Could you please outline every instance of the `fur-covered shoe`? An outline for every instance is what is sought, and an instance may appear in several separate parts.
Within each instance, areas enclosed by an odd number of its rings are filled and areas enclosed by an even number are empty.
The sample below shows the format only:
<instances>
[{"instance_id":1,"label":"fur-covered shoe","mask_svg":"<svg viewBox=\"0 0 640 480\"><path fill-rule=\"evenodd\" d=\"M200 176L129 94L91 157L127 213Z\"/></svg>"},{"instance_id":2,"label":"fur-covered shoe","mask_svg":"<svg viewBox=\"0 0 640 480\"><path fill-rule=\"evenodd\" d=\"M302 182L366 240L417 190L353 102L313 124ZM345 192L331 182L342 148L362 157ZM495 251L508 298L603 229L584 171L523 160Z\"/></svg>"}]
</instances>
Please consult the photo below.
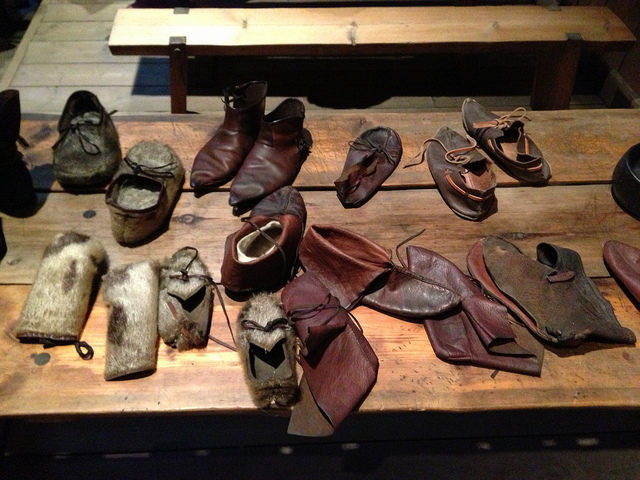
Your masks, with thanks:
<instances>
[{"instance_id":1,"label":"fur-covered shoe","mask_svg":"<svg viewBox=\"0 0 640 480\"><path fill-rule=\"evenodd\" d=\"M295 346L296 340L294 329L288 322L278 297L272 294L258 293L245 303L239 315L236 327L237 346L249 390L255 404L262 408L275 404L279 406L291 405L295 400L297 395L297 380Z\"/></svg>"},{"instance_id":2,"label":"fur-covered shoe","mask_svg":"<svg viewBox=\"0 0 640 480\"><path fill-rule=\"evenodd\" d=\"M212 281L206 266L199 256L197 250L192 247L184 247L179 250L163 263L161 271L158 313L158 325L159 333L165 343L181 351L196 348L203 348L207 345L213 307L213 295L210 287Z\"/></svg>"},{"instance_id":3,"label":"fur-covered shoe","mask_svg":"<svg viewBox=\"0 0 640 480\"><path fill-rule=\"evenodd\" d=\"M35 280L23 307L15 334L17 338L26 343L42 343L48 346L60 344L75 344L79 354L84 358L91 358L93 352L87 344L78 340L86 320L90 301L94 291L96 277L106 260L106 252L99 241L88 236L73 232L56 234L44 253Z\"/></svg>"},{"instance_id":4,"label":"fur-covered shoe","mask_svg":"<svg viewBox=\"0 0 640 480\"><path fill-rule=\"evenodd\" d=\"M114 237L121 245L134 245L148 240L164 228L178 199L184 180L185 172L178 156L169 146L155 142L142 141L130 149L115 176L106 193L106 201L111 214L111 226Z\"/></svg>"}]
</instances>

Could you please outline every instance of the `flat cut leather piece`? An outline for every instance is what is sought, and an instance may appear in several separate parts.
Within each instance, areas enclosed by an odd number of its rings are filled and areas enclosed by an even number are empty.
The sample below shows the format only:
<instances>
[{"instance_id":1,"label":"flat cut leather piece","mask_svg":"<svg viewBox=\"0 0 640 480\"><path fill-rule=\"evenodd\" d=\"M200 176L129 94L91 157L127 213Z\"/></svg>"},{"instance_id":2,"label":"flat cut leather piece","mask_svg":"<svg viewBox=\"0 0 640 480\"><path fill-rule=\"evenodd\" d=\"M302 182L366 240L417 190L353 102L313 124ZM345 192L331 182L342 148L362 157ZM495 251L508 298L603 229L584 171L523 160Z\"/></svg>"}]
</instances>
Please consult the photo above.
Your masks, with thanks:
<instances>
[{"instance_id":1,"label":"flat cut leather piece","mask_svg":"<svg viewBox=\"0 0 640 480\"><path fill-rule=\"evenodd\" d=\"M612 195L619 205L627 212L640 220L640 142L627 150L615 167L612 177Z\"/></svg>"},{"instance_id":2,"label":"flat cut leather piece","mask_svg":"<svg viewBox=\"0 0 640 480\"><path fill-rule=\"evenodd\" d=\"M625 243L613 240L610 240L605 243L603 250L603 257L606 265L613 275L615 279L621 283L630 297L635 303L636 307L640 309L640 249L634 247Z\"/></svg>"},{"instance_id":3,"label":"flat cut leather piece","mask_svg":"<svg viewBox=\"0 0 640 480\"><path fill-rule=\"evenodd\" d=\"M308 436L323 436L331 434L351 412L358 408L375 384L378 370L378 360L361 329L318 278L313 273L307 272L290 282L282 292L282 300L284 308L294 323L298 334L308 346L313 337L313 327L322 327L331 323L333 326L330 338L325 337L321 347L316 347L306 355L303 351L298 358L304 373L302 385L307 384L313 400L302 390L302 402L295 405L288 431L293 434Z\"/></svg>"},{"instance_id":4,"label":"flat cut leather piece","mask_svg":"<svg viewBox=\"0 0 640 480\"><path fill-rule=\"evenodd\" d=\"M497 211L498 203L495 195L496 179L488 161L467 139L448 127L442 127L436 134L435 141L430 141L425 152L430 172L443 199L452 211L462 218L474 221L481 221Z\"/></svg>"},{"instance_id":5,"label":"flat cut leather piece","mask_svg":"<svg viewBox=\"0 0 640 480\"><path fill-rule=\"evenodd\" d=\"M461 307L452 312L436 318L424 318L423 322L436 356L446 361L461 363L539 376L541 371L543 356L543 347L527 332L518 330L516 334L505 307L485 297L478 286L447 259L432 251L420 247L411 246L407 248L407 261L410 270L428 278L433 278L461 296L462 300Z\"/></svg>"},{"instance_id":6,"label":"flat cut leather piece","mask_svg":"<svg viewBox=\"0 0 640 480\"><path fill-rule=\"evenodd\" d=\"M362 206L373 197L383 183L393 172L401 159L403 150L401 140L396 131L388 127L375 127L362 133L350 146L341 176L334 181L338 198L345 208L356 208Z\"/></svg>"},{"instance_id":7,"label":"flat cut leather piece","mask_svg":"<svg viewBox=\"0 0 640 480\"><path fill-rule=\"evenodd\" d=\"M588 338L611 342L629 344L635 343L635 336L632 331L620 325L615 316L612 307L602 296L584 272L579 255L574 251L546 243L539 244L537 250L538 261L534 261L526 256L514 245L499 237L486 237L483 241L483 255L487 270L500 290L534 319L538 331L544 332L551 342L560 346L576 346ZM561 275L570 271L574 275Z\"/></svg>"},{"instance_id":8,"label":"flat cut leather piece","mask_svg":"<svg viewBox=\"0 0 640 480\"><path fill-rule=\"evenodd\" d=\"M526 118L524 114L524 109L520 108L509 114L501 116L487 110L482 105L472 98L468 98L463 102L462 109L463 125L468 134L473 137L494 162L507 173L513 177L529 184L539 185L548 182L551 176L551 169L540 150L531 137L524 132L524 125L522 120Z\"/></svg>"}]
</instances>

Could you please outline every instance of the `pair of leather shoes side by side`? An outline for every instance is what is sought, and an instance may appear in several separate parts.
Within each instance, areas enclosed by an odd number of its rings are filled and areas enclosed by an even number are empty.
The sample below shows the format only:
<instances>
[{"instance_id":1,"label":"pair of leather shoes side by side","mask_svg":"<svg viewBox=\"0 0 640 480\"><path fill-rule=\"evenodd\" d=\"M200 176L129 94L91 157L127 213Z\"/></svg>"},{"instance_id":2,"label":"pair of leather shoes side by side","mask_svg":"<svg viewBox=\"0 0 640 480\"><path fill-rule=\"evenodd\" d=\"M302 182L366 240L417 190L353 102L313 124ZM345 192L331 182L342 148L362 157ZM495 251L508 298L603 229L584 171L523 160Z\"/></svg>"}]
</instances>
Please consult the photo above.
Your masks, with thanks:
<instances>
[{"instance_id":1,"label":"pair of leather shoes side by side","mask_svg":"<svg viewBox=\"0 0 640 480\"><path fill-rule=\"evenodd\" d=\"M213 307L213 296L211 288L212 281L207 268L195 248L191 247L182 247L161 264L158 312L158 330L161 337L166 344L181 351L206 347L210 330Z\"/></svg>"},{"instance_id":2,"label":"pair of leather shoes side by side","mask_svg":"<svg viewBox=\"0 0 640 480\"><path fill-rule=\"evenodd\" d=\"M279 298L273 294L261 292L250 298L243 306L238 317L236 327L237 349L243 369L246 382L254 404L261 408L290 405L296 400L298 388L295 351L296 339L294 328L288 323Z\"/></svg>"},{"instance_id":3,"label":"pair of leather shoes side by side","mask_svg":"<svg viewBox=\"0 0 640 480\"><path fill-rule=\"evenodd\" d=\"M68 99L58 123L59 140L53 145L53 168L54 176L63 187L76 188L104 185L110 181L121 162L122 157L118 134L109 114L104 108L95 94L83 90L74 92Z\"/></svg>"},{"instance_id":4,"label":"pair of leather shoes side by side","mask_svg":"<svg viewBox=\"0 0 640 480\"><path fill-rule=\"evenodd\" d=\"M448 127L443 127L437 132L435 137L426 141L427 146L422 155L426 156L430 172L441 196L450 209L461 218L473 221L481 221L497 211L497 199L495 195L496 178L487 159L479 152L475 144L470 143L467 139Z\"/></svg>"},{"instance_id":5,"label":"pair of leather shoes side by side","mask_svg":"<svg viewBox=\"0 0 640 480\"><path fill-rule=\"evenodd\" d=\"M541 185L547 183L551 176L551 170L541 151L528 134L524 132L524 125L523 120L527 119L525 109L521 107L508 114L499 116L489 111L474 99L468 98L463 102L462 110L463 125L468 134L473 137L494 162L508 174L517 179L532 185Z\"/></svg>"},{"instance_id":6,"label":"pair of leather shoes side by side","mask_svg":"<svg viewBox=\"0 0 640 480\"><path fill-rule=\"evenodd\" d=\"M393 172L401 159L403 151L401 140L396 131L388 127L376 127L365 131L352 143L349 149L343 170L339 178L334 182L338 198L345 208L356 208L362 206L373 197L383 183Z\"/></svg>"},{"instance_id":7,"label":"pair of leather shoes side by side","mask_svg":"<svg viewBox=\"0 0 640 480\"><path fill-rule=\"evenodd\" d=\"M17 146L18 142L23 141L20 136L21 113L19 95L18 90L3 90L0 94L0 211L13 215L22 215L32 213L37 202L30 173Z\"/></svg>"},{"instance_id":8,"label":"pair of leather shoes side by side","mask_svg":"<svg viewBox=\"0 0 640 480\"><path fill-rule=\"evenodd\" d=\"M298 267L298 248L304 233L306 222L306 209L303 198L297 190L290 186L285 186L264 198L256 205L249 216L243 220L244 224L240 229L227 237L221 272L221 282L230 292L276 291L295 275Z\"/></svg>"},{"instance_id":9,"label":"pair of leather shoes side by side","mask_svg":"<svg viewBox=\"0 0 640 480\"><path fill-rule=\"evenodd\" d=\"M616 280L620 282L624 288L625 292L631 299L638 310L640 310L640 249L619 241L610 240L605 243L603 250L603 257L605 264Z\"/></svg>"},{"instance_id":10,"label":"pair of leather shoes side by side","mask_svg":"<svg viewBox=\"0 0 640 480\"><path fill-rule=\"evenodd\" d=\"M206 192L226 183L233 178L252 147L258 134L265 109L267 86L267 81L253 81L224 89L225 116L223 122L217 129L212 137L200 150L195 158L190 177L190 184L196 191Z\"/></svg>"},{"instance_id":11,"label":"pair of leather shoes side by side","mask_svg":"<svg viewBox=\"0 0 640 480\"><path fill-rule=\"evenodd\" d=\"M239 215L253 207L258 201L282 187L292 184L309 152L309 140L306 136L308 132L303 129L305 114L304 104L295 98L288 98L262 119L259 133L252 148L244 160L231 185L229 203L233 208L234 215Z\"/></svg>"},{"instance_id":12,"label":"pair of leather shoes side by side","mask_svg":"<svg viewBox=\"0 0 640 480\"><path fill-rule=\"evenodd\" d=\"M616 166L613 173L611 190L614 198L619 205L627 212L636 218L640 220L640 143L629 148L619 161Z\"/></svg>"},{"instance_id":13,"label":"pair of leather shoes side by side","mask_svg":"<svg viewBox=\"0 0 640 480\"><path fill-rule=\"evenodd\" d=\"M142 141L131 148L118 170L106 193L106 200L111 216L111 228L115 239L122 245L135 245L149 239L165 227L179 196L184 180L184 169L176 153L166 145L155 142Z\"/></svg>"}]
</instances>

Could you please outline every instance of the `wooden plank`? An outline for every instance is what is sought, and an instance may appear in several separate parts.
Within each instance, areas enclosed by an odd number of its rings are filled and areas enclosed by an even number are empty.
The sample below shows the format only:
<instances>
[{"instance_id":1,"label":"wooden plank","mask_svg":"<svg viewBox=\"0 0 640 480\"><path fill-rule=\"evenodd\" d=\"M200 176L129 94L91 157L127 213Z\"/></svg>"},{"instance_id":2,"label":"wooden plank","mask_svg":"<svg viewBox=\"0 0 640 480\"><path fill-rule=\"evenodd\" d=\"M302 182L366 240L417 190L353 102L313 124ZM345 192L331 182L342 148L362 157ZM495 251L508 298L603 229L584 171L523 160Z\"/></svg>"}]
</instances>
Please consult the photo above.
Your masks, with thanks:
<instances>
[{"instance_id":1,"label":"wooden plank","mask_svg":"<svg viewBox=\"0 0 640 480\"><path fill-rule=\"evenodd\" d=\"M28 416L107 415L202 412L213 413L259 413L250 400L236 354L212 342L204 350L179 352L160 344L157 371L148 377L120 382L104 382L103 376L107 318L107 309L100 295L93 307L82 336L96 350L92 361L81 361L71 346L43 350L41 345L22 345L10 336L30 287L1 285L0 289L1 327L4 334L0 336L0 412L5 416ZM450 365L435 358L422 325L390 318L360 306L354 312L380 361L378 381L360 409L362 413L437 411L483 411L500 409L606 407L640 408L640 348L634 346L614 347L591 343L578 348L546 352L541 379L503 372L496 375L489 369ZM613 305L621 323L640 333L640 316L611 279L597 281L599 288ZM229 336L220 307L215 305L212 334L228 340ZM232 320L236 318L240 305L230 300L227 305ZM56 395L42 395L43 390Z\"/></svg>"},{"instance_id":2,"label":"wooden plank","mask_svg":"<svg viewBox=\"0 0 640 480\"><path fill-rule=\"evenodd\" d=\"M39 41L33 40L29 44L22 62L23 65L30 64L38 64L42 65L53 64L73 64L78 63L86 65L85 69L92 69L94 64L138 64L140 56L115 56L109 51L107 43L103 40L93 41L78 40L64 41ZM167 57L144 57L145 65L154 62L167 64Z\"/></svg>"},{"instance_id":3,"label":"wooden plank","mask_svg":"<svg viewBox=\"0 0 640 480\"><path fill-rule=\"evenodd\" d=\"M174 15L172 9L121 9L117 12L109 42L111 50L117 54L162 54L171 36L186 36L188 45L197 53L206 53L201 47L206 47L209 54L229 55L246 54L265 54L264 46L269 46L269 53L291 54L320 53L323 46L330 46L334 53L338 47L341 54L371 45L392 47L387 53L416 52L421 49L466 44L496 45L523 42L565 42L567 32L579 33L587 44L598 43L616 48L631 45L635 38L625 25L607 9L602 7L566 7L558 11L551 11L539 6L484 7L415 7L393 8L376 7L358 8L354 7L303 9L192 9L188 14Z\"/></svg>"},{"instance_id":4,"label":"wooden plank","mask_svg":"<svg viewBox=\"0 0 640 480\"><path fill-rule=\"evenodd\" d=\"M45 22L83 22L88 21L92 22L111 21L113 20L117 11L125 6L122 2L110 3L80 4L74 1L70 2L57 4L47 6L43 20Z\"/></svg>"},{"instance_id":5,"label":"wooden plank","mask_svg":"<svg viewBox=\"0 0 640 480\"><path fill-rule=\"evenodd\" d=\"M402 167L412 162L426 139L435 135L438 129L446 125L464 134L459 112L420 112L348 111L337 113L314 109L306 113L305 126L314 138L311 154L303 165L295 183L298 188L333 188L333 182L340 176L351 141L367 129L382 125L394 128L402 138L404 155L399 166L385 184L385 188L401 188L409 186L433 187L434 183L426 164L406 169ZM637 133L640 128L640 111L631 109L610 110L575 110L528 113L532 121L527 123L526 129L542 150L551 166L553 174L550 184L609 182L615 166L626 150L637 141ZM214 115L154 116L153 121L148 117L129 117L116 114L113 118L119 133L124 152L143 139L154 139L167 143L175 148L188 172L197 153L222 121L223 114ZM57 137L57 117L34 117L32 121L26 115L20 132L32 146L24 151L26 159L32 169L38 167L45 172L52 160L51 148ZM57 184L52 185L50 176L34 175L37 188L61 190ZM516 180L494 167L501 187L518 185ZM96 91L107 111L119 107L112 97L102 98L101 91ZM267 111L276 107L280 99L267 97ZM61 90L55 99L61 110L66 98Z\"/></svg>"},{"instance_id":6,"label":"wooden plank","mask_svg":"<svg viewBox=\"0 0 640 480\"><path fill-rule=\"evenodd\" d=\"M107 41L110 33L113 22L112 20L101 22L44 22L39 25L33 39L35 41Z\"/></svg>"},{"instance_id":7,"label":"wooden plank","mask_svg":"<svg viewBox=\"0 0 640 480\"><path fill-rule=\"evenodd\" d=\"M411 243L440 252L464 269L466 254L475 241L487 235L499 235L512 240L528 254L533 257L537 243L544 241L574 249L582 255L585 268L590 276L608 276L602 260L602 246L606 240L615 239L628 242L640 247L640 223L621 210L611 197L609 185L577 185L540 188L522 187L506 188L498 190L499 212L479 224L460 219L446 206L435 189L396 190L380 192L362 208L346 210L342 208L333 192L319 191L303 191L308 213L308 223L331 223L356 231L391 249L411 235L425 229L427 230ZM225 237L239 228L240 221L231 215L227 192L214 192L198 198L184 191L172 216L169 230L152 242L133 249L120 246L113 239L104 194L88 194L48 193L39 211L30 218L5 217L3 226L8 252L0 267L0 283L32 283L42 253L55 233L68 230L93 235L104 244L113 265L167 256L186 244L199 248L211 271L217 276L221 265Z\"/></svg>"}]
</instances>

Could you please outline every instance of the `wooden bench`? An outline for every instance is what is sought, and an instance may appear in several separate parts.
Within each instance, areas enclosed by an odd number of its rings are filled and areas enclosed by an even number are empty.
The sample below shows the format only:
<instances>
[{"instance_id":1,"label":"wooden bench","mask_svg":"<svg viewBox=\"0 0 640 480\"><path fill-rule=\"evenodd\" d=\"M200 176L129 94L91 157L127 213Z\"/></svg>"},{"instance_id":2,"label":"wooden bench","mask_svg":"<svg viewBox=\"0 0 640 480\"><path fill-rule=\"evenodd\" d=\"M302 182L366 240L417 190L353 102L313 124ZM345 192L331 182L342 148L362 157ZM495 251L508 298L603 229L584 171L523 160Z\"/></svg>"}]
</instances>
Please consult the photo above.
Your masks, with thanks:
<instances>
[{"instance_id":1,"label":"wooden bench","mask_svg":"<svg viewBox=\"0 0 640 480\"><path fill-rule=\"evenodd\" d=\"M623 22L606 7L565 7L553 9L535 5L521 6L317 8L190 9L120 9L115 16L108 47L114 55L162 55L170 57L171 109L172 113L185 113L187 109L187 57L191 55L234 56L292 56L419 55L437 52L466 53L482 53L501 51L505 53L535 53L538 61L530 104L536 109L563 109L568 107L575 80L580 52L584 49L616 50L630 47L636 39Z\"/></svg>"},{"instance_id":2,"label":"wooden bench","mask_svg":"<svg viewBox=\"0 0 640 480\"><path fill-rule=\"evenodd\" d=\"M527 129L543 150L553 170L551 184L542 188L524 187L498 170L499 212L479 224L457 218L442 201L425 166L403 169L425 140L445 124L462 131L459 113L309 112L305 124L314 138L312 150L295 183L307 203L308 223L332 223L359 232L389 249L424 227L426 231L410 243L440 252L464 270L466 253L476 240L488 234L503 235L533 257L537 243L547 241L577 250L582 256L585 268L612 305L620 322L640 336L640 315L603 266L602 247L607 239L618 239L640 247L640 223L622 211L612 199L609 182L614 167L626 149L639 140L640 110L569 110L532 113ZM186 435L184 442L207 441L211 443L298 441L286 435L286 410L273 417L256 410L248 394L237 354L211 342L205 350L178 352L160 343L157 371L146 378L115 382L103 381L108 310L100 294L90 314L82 338L95 348L94 360L82 361L71 346L44 350L41 345L21 344L11 335L39 265L41 254L55 233L70 229L95 236L105 245L112 267L149 258L162 259L186 244L197 247L216 279L219 275L225 237L241 226L228 205L228 186L198 198L185 186L166 233L152 242L136 248L121 247L113 239L103 191L69 194L51 179L51 147L56 139L56 117L27 115L20 131L31 146L24 152L44 204L32 218L2 217L9 253L0 263L0 416L17 430L43 428L62 417L72 426L89 420L138 418L149 415L171 424L173 417L200 414L193 424L227 425L228 431ZM422 326L359 307L353 311L381 362L377 384L360 408L334 436L348 441L459 435L471 435L470 421L480 415L491 415L482 426L487 433L510 435L527 423L530 433L542 434L640 428L640 347L587 343L575 349L551 349L546 352L541 378L537 378L469 366L450 365L436 358ZM339 176L350 141L367 128L385 124L399 131L406 155L381 192L360 209L343 210L333 189L333 181ZM196 153L223 117L219 115L114 116L124 152L142 139L163 141L174 147L189 172ZM218 338L230 340L221 307L216 300L211 331ZM225 299L231 318L236 319L241 303ZM600 425L577 420L596 409ZM458 417L465 414L463 432L449 432ZM52 439L33 434L31 447ZM81 449L82 437L65 439ZM251 430L269 424L268 433ZM384 431L380 425L392 418Z\"/></svg>"}]
</instances>

